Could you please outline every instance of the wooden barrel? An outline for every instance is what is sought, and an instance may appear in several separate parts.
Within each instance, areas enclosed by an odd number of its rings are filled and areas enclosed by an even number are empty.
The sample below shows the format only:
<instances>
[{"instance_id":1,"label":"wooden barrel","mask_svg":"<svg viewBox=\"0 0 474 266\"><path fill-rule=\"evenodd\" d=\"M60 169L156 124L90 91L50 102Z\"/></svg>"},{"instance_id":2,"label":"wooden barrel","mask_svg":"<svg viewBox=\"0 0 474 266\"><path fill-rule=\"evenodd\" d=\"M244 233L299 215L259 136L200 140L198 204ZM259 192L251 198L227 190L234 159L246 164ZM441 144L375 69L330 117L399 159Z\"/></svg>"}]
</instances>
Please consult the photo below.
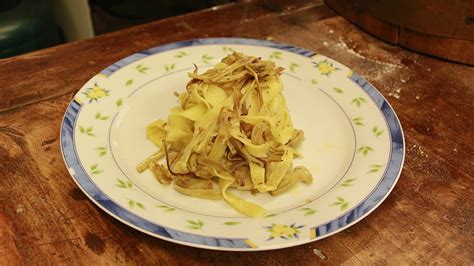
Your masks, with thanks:
<instances>
[{"instance_id":1,"label":"wooden barrel","mask_svg":"<svg viewBox=\"0 0 474 266\"><path fill-rule=\"evenodd\" d=\"M474 0L453 0L449 1L443 0L325 0L325 4L352 22L374 35L388 42L399 45L423 53L449 60L474 65Z\"/></svg>"}]
</instances>

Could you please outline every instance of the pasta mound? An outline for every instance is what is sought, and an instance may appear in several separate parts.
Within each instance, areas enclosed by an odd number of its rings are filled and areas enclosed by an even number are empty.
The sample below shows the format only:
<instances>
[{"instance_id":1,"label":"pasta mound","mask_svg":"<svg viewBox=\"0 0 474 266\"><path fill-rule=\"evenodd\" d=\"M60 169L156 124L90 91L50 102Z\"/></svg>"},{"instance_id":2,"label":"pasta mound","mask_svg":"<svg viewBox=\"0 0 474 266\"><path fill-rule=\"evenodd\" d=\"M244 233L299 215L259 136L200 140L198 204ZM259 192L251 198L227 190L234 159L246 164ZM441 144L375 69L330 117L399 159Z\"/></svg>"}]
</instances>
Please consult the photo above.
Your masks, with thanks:
<instances>
[{"instance_id":1,"label":"pasta mound","mask_svg":"<svg viewBox=\"0 0 474 266\"><path fill-rule=\"evenodd\" d=\"M173 184L174 188L181 193L190 196L216 200L223 199L239 212L247 216L256 217L264 215L265 209L256 204L238 197L227 190L231 188L249 191L253 193L268 193L275 196L287 191L300 181L308 184L312 182L312 176L306 168L301 166L293 168L292 163L294 158L301 156L297 149L304 137L303 132L293 127L282 90L282 83L280 77L283 68L275 66L273 62L235 52L226 57L211 69L202 74L198 74L198 68L188 74L191 79L187 84L185 93L177 94L180 105L171 109L167 121L157 120L147 126L146 131L148 137L160 150L138 166L139 173L149 168L162 184ZM162 164L158 163L163 157L167 161Z\"/></svg>"}]
</instances>

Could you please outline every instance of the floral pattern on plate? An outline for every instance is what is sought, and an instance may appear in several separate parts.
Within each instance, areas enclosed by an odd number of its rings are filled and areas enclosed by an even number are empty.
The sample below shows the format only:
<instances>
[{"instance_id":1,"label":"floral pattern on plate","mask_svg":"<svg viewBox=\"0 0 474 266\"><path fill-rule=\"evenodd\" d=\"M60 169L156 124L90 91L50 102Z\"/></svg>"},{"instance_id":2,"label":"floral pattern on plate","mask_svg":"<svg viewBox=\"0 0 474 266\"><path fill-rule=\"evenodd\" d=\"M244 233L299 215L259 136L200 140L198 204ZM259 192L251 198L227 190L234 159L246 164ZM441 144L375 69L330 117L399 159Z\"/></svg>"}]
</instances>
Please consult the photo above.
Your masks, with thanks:
<instances>
[{"instance_id":1,"label":"floral pattern on plate","mask_svg":"<svg viewBox=\"0 0 474 266\"><path fill-rule=\"evenodd\" d=\"M65 163L74 179L94 203L116 218L144 232L170 241L198 247L224 250L273 249L297 245L325 237L344 229L363 218L378 206L394 186L400 173L404 156L404 140L399 122L389 104L369 83L346 67L333 60L298 47L259 40L231 38L213 38L180 42L150 49L123 59L105 69L86 83L68 107L61 129L61 146ZM296 123L307 132L303 150L306 159L300 163L307 165L315 177L314 187L308 188L300 186L283 197L274 199L268 203L269 211L265 218L253 219L240 216L230 210L219 211L219 204L205 200L185 198L160 185L149 175L139 175L133 172L136 163L154 149L141 133L145 127L135 126L168 116L165 104L173 92L182 89L187 79L186 72L192 71L194 62L204 69L226 55L235 51L241 51L272 60L286 69L282 76L290 112ZM331 120L324 112L320 104L331 109ZM125 141L133 137L139 149ZM281 208L278 203L291 201ZM260 198L261 202L269 202L267 198ZM164 98L162 102L152 100ZM308 116L308 110L314 111Z\"/></svg>"}]
</instances>

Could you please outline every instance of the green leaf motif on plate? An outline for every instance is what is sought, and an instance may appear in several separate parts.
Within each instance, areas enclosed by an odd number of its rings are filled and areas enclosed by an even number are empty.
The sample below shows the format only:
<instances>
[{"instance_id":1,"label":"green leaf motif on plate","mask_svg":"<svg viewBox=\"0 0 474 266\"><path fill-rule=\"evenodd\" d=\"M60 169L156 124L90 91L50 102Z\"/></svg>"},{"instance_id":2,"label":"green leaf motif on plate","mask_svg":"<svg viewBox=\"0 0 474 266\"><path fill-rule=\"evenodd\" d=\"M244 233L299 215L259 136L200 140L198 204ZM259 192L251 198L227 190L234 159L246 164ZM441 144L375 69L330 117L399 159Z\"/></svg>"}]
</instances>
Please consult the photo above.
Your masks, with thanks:
<instances>
[{"instance_id":1,"label":"green leaf motif on plate","mask_svg":"<svg viewBox=\"0 0 474 266\"><path fill-rule=\"evenodd\" d=\"M89 101L90 104L93 101L98 102L99 99L104 97L109 96L109 90L106 90L98 85L97 83L94 83L94 86L90 88L87 88L83 93Z\"/></svg>"},{"instance_id":2,"label":"green leaf motif on plate","mask_svg":"<svg viewBox=\"0 0 474 266\"><path fill-rule=\"evenodd\" d=\"M175 210L176 209L167 205L157 205L155 206L164 210L164 212L170 212Z\"/></svg>"},{"instance_id":3,"label":"green leaf motif on plate","mask_svg":"<svg viewBox=\"0 0 474 266\"><path fill-rule=\"evenodd\" d=\"M225 222L224 225L226 225L231 226L240 224L240 222L232 221L227 221L229 222Z\"/></svg>"},{"instance_id":4,"label":"green leaf motif on plate","mask_svg":"<svg viewBox=\"0 0 474 266\"><path fill-rule=\"evenodd\" d=\"M135 209L133 208L137 207L141 209L145 210L145 206L141 203L133 200L131 199L129 199L128 204L131 209Z\"/></svg>"},{"instance_id":5,"label":"green leaf motif on plate","mask_svg":"<svg viewBox=\"0 0 474 266\"><path fill-rule=\"evenodd\" d=\"M314 67L317 68L320 74L328 77L334 72L341 69L334 67L333 63L330 62L326 59L318 62L313 62Z\"/></svg>"},{"instance_id":6,"label":"green leaf motif on plate","mask_svg":"<svg viewBox=\"0 0 474 266\"><path fill-rule=\"evenodd\" d=\"M373 164L369 166L370 170L366 173L375 173L379 171L383 166L384 165L377 164Z\"/></svg>"},{"instance_id":7,"label":"green leaf motif on plate","mask_svg":"<svg viewBox=\"0 0 474 266\"><path fill-rule=\"evenodd\" d=\"M229 54L235 52L235 50L229 47L225 46L222 47L222 48L225 53Z\"/></svg>"},{"instance_id":8,"label":"green leaf motif on plate","mask_svg":"<svg viewBox=\"0 0 474 266\"><path fill-rule=\"evenodd\" d=\"M105 116L103 115L99 112L98 111L95 115L95 119L98 120L107 120L111 117L109 116Z\"/></svg>"},{"instance_id":9,"label":"green leaf motif on plate","mask_svg":"<svg viewBox=\"0 0 474 266\"><path fill-rule=\"evenodd\" d=\"M364 126L363 120L365 119L361 117L354 117L356 118L352 118L352 122L353 121L355 125L360 126Z\"/></svg>"},{"instance_id":10,"label":"green leaf motif on plate","mask_svg":"<svg viewBox=\"0 0 474 266\"><path fill-rule=\"evenodd\" d=\"M89 136L95 136L95 134L93 132L93 128L94 127L90 126L86 128L80 125L79 128L79 130L81 134L85 134Z\"/></svg>"},{"instance_id":11,"label":"green leaf motif on plate","mask_svg":"<svg viewBox=\"0 0 474 266\"><path fill-rule=\"evenodd\" d=\"M344 92L341 88L335 87L332 89L337 93L342 94Z\"/></svg>"},{"instance_id":12,"label":"green leaf motif on plate","mask_svg":"<svg viewBox=\"0 0 474 266\"><path fill-rule=\"evenodd\" d=\"M367 101L364 97L360 96L361 97L354 98L351 103L354 104L358 107L360 107L363 103L367 103Z\"/></svg>"},{"instance_id":13,"label":"green leaf motif on plate","mask_svg":"<svg viewBox=\"0 0 474 266\"><path fill-rule=\"evenodd\" d=\"M96 175L102 173L103 171L104 170L100 170L98 167L98 164L97 163L93 165L90 168L91 173L92 175Z\"/></svg>"},{"instance_id":14,"label":"green leaf motif on plate","mask_svg":"<svg viewBox=\"0 0 474 266\"><path fill-rule=\"evenodd\" d=\"M328 206L337 206L339 207L341 211L343 211L349 207L349 203L348 202L343 199L345 198L340 197L336 197L337 201L333 203L330 205Z\"/></svg>"},{"instance_id":15,"label":"green leaf motif on plate","mask_svg":"<svg viewBox=\"0 0 474 266\"><path fill-rule=\"evenodd\" d=\"M377 126L374 126L372 130L372 131L376 137L378 137L384 133L384 130L378 129Z\"/></svg>"},{"instance_id":16,"label":"green leaf motif on plate","mask_svg":"<svg viewBox=\"0 0 474 266\"><path fill-rule=\"evenodd\" d=\"M318 84L318 81L316 79L312 79L311 82L313 84Z\"/></svg>"},{"instance_id":17,"label":"green leaf motif on plate","mask_svg":"<svg viewBox=\"0 0 474 266\"><path fill-rule=\"evenodd\" d=\"M195 230L202 229L202 228L204 225L204 223L200 220L198 219L194 221L192 220L187 220L188 224L187 228L193 229Z\"/></svg>"},{"instance_id":18,"label":"green leaf motif on plate","mask_svg":"<svg viewBox=\"0 0 474 266\"><path fill-rule=\"evenodd\" d=\"M373 148L372 148L368 146L361 146L361 147L357 149L357 153L362 153L365 157L369 152L373 152L374 151Z\"/></svg>"},{"instance_id":19,"label":"green leaf motif on plate","mask_svg":"<svg viewBox=\"0 0 474 266\"><path fill-rule=\"evenodd\" d=\"M281 57L283 53L284 52L278 51L274 51L276 52L271 53L269 57L270 60L275 59L282 59L282 57Z\"/></svg>"},{"instance_id":20,"label":"green leaf motif on plate","mask_svg":"<svg viewBox=\"0 0 474 266\"><path fill-rule=\"evenodd\" d=\"M116 101L116 106L119 107L121 106L123 102L122 99L123 98L118 98Z\"/></svg>"},{"instance_id":21,"label":"green leaf motif on plate","mask_svg":"<svg viewBox=\"0 0 474 266\"><path fill-rule=\"evenodd\" d=\"M138 64L135 68L139 73L146 74L147 72L150 68L145 66L142 64Z\"/></svg>"},{"instance_id":22,"label":"green leaf motif on plate","mask_svg":"<svg viewBox=\"0 0 474 266\"><path fill-rule=\"evenodd\" d=\"M107 148L105 147L98 147L95 149L99 152L98 156L100 157L105 156L107 152Z\"/></svg>"},{"instance_id":23,"label":"green leaf motif on plate","mask_svg":"<svg viewBox=\"0 0 474 266\"><path fill-rule=\"evenodd\" d=\"M289 67L291 72L295 73L296 69L297 67L298 69L299 65L295 63L290 63L290 66Z\"/></svg>"},{"instance_id":24,"label":"green leaf motif on plate","mask_svg":"<svg viewBox=\"0 0 474 266\"><path fill-rule=\"evenodd\" d=\"M304 216L310 216L318 212L317 210L310 208L300 208L302 209L298 209L304 212Z\"/></svg>"},{"instance_id":25,"label":"green leaf motif on plate","mask_svg":"<svg viewBox=\"0 0 474 266\"><path fill-rule=\"evenodd\" d=\"M202 61L206 64L209 64L212 59L213 59L215 58L206 54L205 53L202 57Z\"/></svg>"},{"instance_id":26,"label":"green leaf motif on plate","mask_svg":"<svg viewBox=\"0 0 474 266\"><path fill-rule=\"evenodd\" d=\"M164 69L165 67L165 71L167 72L171 71L175 69L175 63L171 64L165 64Z\"/></svg>"},{"instance_id":27,"label":"green leaf motif on plate","mask_svg":"<svg viewBox=\"0 0 474 266\"><path fill-rule=\"evenodd\" d=\"M276 216L278 214L267 214L269 215L265 215L264 218L268 218Z\"/></svg>"},{"instance_id":28,"label":"green leaf motif on plate","mask_svg":"<svg viewBox=\"0 0 474 266\"><path fill-rule=\"evenodd\" d=\"M129 180L124 181L124 180L118 178L116 179L117 181L116 186L122 188L131 188L133 187L133 183Z\"/></svg>"},{"instance_id":29,"label":"green leaf motif on plate","mask_svg":"<svg viewBox=\"0 0 474 266\"><path fill-rule=\"evenodd\" d=\"M130 79L126 81L125 86L128 87L132 85L133 85L133 79Z\"/></svg>"},{"instance_id":30,"label":"green leaf motif on plate","mask_svg":"<svg viewBox=\"0 0 474 266\"><path fill-rule=\"evenodd\" d=\"M355 178L351 178L344 180L340 185L340 186L345 187L349 187L353 185L354 184L353 182L357 179Z\"/></svg>"},{"instance_id":31,"label":"green leaf motif on plate","mask_svg":"<svg viewBox=\"0 0 474 266\"><path fill-rule=\"evenodd\" d=\"M182 58L189 55L189 54L183 51L180 51L173 57L178 58Z\"/></svg>"}]
</instances>

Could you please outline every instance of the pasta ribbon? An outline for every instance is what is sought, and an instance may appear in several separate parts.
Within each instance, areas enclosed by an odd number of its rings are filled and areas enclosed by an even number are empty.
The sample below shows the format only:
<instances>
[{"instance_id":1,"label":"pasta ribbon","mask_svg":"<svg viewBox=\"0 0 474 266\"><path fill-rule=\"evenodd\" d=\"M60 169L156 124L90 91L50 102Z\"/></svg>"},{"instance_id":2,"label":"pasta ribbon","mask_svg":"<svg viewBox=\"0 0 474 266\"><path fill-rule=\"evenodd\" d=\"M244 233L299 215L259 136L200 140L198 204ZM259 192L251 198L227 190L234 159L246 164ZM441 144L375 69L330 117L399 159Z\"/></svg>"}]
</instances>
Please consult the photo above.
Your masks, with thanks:
<instances>
[{"instance_id":1,"label":"pasta ribbon","mask_svg":"<svg viewBox=\"0 0 474 266\"><path fill-rule=\"evenodd\" d=\"M269 193L273 196L279 195L289 190L301 181L307 184L312 182L311 172L301 166L293 168L293 158L302 156L297 150L304 137L303 131L293 128L285 99L282 93L283 87L280 76L283 69L275 66L273 62L235 52L226 57L213 68L199 75L197 67L193 72L188 74L191 79L187 84L185 92L178 94L179 105L171 109L167 120L156 120L146 127L147 136L160 150L137 167L139 173L149 168L160 183L164 185L173 183L174 190L189 196L215 200L223 199L238 212L251 217L262 217L266 212L263 207L237 196L230 191L234 189L256 193ZM164 157L166 166L157 161Z\"/></svg>"}]
</instances>

